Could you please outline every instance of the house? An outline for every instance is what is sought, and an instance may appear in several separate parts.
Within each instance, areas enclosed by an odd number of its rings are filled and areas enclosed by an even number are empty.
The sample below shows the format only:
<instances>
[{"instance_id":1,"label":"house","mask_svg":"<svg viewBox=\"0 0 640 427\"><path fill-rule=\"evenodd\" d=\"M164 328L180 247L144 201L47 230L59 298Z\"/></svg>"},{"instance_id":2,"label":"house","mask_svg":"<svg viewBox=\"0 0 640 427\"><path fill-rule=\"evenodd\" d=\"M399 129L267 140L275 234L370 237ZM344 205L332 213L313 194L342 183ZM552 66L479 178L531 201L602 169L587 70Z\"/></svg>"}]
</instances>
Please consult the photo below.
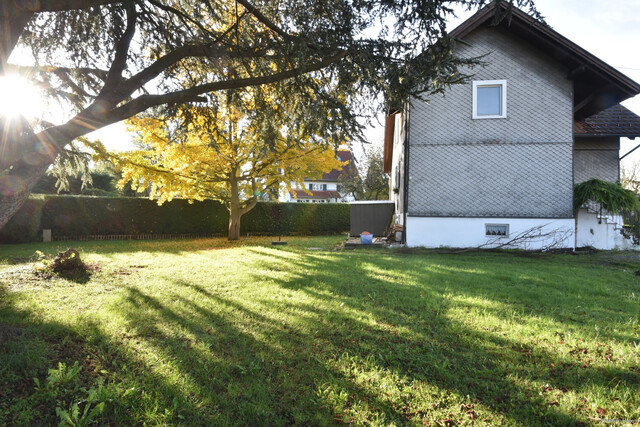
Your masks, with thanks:
<instances>
[{"instance_id":1,"label":"house","mask_svg":"<svg viewBox=\"0 0 640 427\"><path fill-rule=\"evenodd\" d=\"M506 8L502 2L493 2L456 28L451 35L457 39L456 54L461 57L483 57L486 66L463 71L473 75L470 82L449 87L443 96L433 96L428 103L413 98L386 120L384 168L391 173L391 198L395 205L395 222L404 227L404 241L409 246L442 247L463 247L496 246L516 239L516 246L528 249L553 247L572 248L590 245L606 249L623 246L625 242L620 233L621 218L616 216L598 217L597 210L583 209L576 215L573 208L573 189L575 184L593 178L615 181L619 178L619 137L640 137L640 117L618 104L640 93L640 85L545 25L514 8L510 17L495 25L493 21L497 7Z\"/></svg>"},{"instance_id":2,"label":"house","mask_svg":"<svg viewBox=\"0 0 640 427\"><path fill-rule=\"evenodd\" d=\"M349 162L339 170L335 169L323 174L321 178L317 179L304 179L304 189L299 187L291 192L285 192L281 197L281 201L287 202L310 203L326 203L347 202L355 200L351 195L342 192L340 186L340 178L345 174L356 171L355 161L350 150L338 150L336 153L340 161Z\"/></svg>"}]
</instances>

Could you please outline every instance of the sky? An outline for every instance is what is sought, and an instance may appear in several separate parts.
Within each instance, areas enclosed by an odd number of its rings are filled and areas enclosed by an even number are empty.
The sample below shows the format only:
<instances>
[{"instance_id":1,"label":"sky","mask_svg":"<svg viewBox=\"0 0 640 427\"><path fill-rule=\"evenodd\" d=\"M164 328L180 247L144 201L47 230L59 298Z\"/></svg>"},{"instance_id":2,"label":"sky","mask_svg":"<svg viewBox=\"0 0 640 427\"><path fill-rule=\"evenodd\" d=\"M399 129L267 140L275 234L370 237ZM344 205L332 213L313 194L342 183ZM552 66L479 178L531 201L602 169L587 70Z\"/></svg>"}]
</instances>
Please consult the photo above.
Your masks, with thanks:
<instances>
[{"instance_id":1,"label":"sky","mask_svg":"<svg viewBox=\"0 0 640 427\"><path fill-rule=\"evenodd\" d=\"M535 4L547 22L553 29L634 80L640 83L640 0L535 0ZM131 146L129 134L125 132L122 124L117 124L90 134L90 137L97 138L114 149L126 149ZM383 142L383 133L382 124L368 129L365 134L372 147L381 147ZM622 104L640 116L640 94L632 99L626 101ZM640 137L632 141L625 138L621 141L621 153L623 154L640 144ZM452 29L474 13L459 11L457 19L450 19L448 30ZM632 162L640 162L640 148L635 153L625 159L625 163ZM356 144L354 154L358 157L363 148Z\"/></svg>"}]
</instances>

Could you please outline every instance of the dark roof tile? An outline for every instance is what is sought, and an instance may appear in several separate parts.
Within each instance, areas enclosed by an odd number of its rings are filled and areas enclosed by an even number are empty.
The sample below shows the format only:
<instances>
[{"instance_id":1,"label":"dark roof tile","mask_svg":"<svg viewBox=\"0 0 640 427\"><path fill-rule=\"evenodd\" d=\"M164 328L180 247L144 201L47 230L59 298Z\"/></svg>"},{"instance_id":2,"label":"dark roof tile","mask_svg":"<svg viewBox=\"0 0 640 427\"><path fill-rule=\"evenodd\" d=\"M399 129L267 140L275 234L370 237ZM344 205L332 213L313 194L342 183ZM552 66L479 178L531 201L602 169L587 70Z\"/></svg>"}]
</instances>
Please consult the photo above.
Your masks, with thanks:
<instances>
[{"instance_id":1,"label":"dark roof tile","mask_svg":"<svg viewBox=\"0 0 640 427\"><path fill-rule=\"evenodd\" d=\"M574 122L574 134L577 136L604 136L633 137L640 136L640 117L620 104L617 104L585 119Z\"/></svg>"}]
</instances>

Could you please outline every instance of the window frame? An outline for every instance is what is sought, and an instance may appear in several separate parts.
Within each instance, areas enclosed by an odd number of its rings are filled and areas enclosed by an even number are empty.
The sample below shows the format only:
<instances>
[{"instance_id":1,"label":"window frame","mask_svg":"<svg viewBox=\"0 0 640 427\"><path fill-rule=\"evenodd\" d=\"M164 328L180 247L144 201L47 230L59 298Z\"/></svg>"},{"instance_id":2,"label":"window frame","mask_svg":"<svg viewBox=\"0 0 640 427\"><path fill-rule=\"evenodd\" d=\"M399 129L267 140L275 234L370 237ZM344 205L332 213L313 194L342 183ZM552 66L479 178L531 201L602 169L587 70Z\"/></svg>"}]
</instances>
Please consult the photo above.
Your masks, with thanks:
<instances>
[{"instance_id":1,"label":"window frame","mask_svg":"<svg viewBox=\"0 0 640 427\"><path fill-rule=\"evenodd\" d=\"M509 224L501 223L485 223L485 237L490 238L508 238L510 233L510 229ZM499 234L488 234L489 228L490 227L505 227L505 233L507 233L503 235Z\"/></svg>"},{"instance_id":2,"label":"window frame","mask_svg":"<svg viewBox=\"0 0 640 427\"><path fill-rule=\"evenodd\" d=\"M473 81L472 84L473 89L472 116L473 119L486 119L507 118L507 80L483 80L481 81ZM477 89L480 87L500 87L501 91L500 104L500 110L501 114L497 115L478 115L477 112L478 103L477 101L478 93Z\"/></svg>"}]
</instances>

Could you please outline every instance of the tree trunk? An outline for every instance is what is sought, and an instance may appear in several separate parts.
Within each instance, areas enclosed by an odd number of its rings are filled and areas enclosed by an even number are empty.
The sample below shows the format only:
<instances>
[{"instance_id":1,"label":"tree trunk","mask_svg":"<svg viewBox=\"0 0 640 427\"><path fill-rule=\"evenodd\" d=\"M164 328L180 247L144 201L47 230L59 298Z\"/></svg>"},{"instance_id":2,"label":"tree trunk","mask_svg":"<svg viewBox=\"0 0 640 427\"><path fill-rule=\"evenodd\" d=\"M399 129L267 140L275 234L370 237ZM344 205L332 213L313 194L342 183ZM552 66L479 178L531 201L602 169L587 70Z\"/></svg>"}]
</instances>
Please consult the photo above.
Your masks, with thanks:
<instances>
[{"instance_id":1,"label":"tree trunk","mask_svg":"<svg viewBox=\"0 0 640 427\"><path fill-rule=\"evenodd\" d=\"M0 120L0 229L16 214L28 197L32 190L58 155L59 150L53 140L42 136L34 136L30 129L20 122L5 122Z\"/></svg>"},{"instance_id":2,"label":"tree trunk","mask_svg":"<svg viewBox=\"0 0 640 427\"><path fill-rule=\"evenodd\" d=\"M226 204L230 214L228 240L239 240L240 234L241 217L253 209L257 203L257 197L254 195L248 200L243 203L240 202L240 197L238 184L238 180L236 176L236 169L232 169L228 183L229 183L231 196L230 201ZM254 193L255 194L255 181L252 181L252 185Z\"/></svg>"},{"instance_id":3,"label":"tree trunk","mask_svg":"<svg viewBox=\"0 0 640 427\"><path fill-rule=\"evenodd\" d=\"M229 229L228 240L239 240L240 236L240 221L242 214L240 205L238 183L235 174L235 170L231 171L229 184L230 184L231 199L228 208L230 213L229 224Z\"/></svg>"},{"instance_id":4,"label":"tree trunk","mask_svg":"<svg viewBox=\"0 0 640 427\"><path fill-rule=\"evenodd\" d=\"M33 13L23 9L18 9L13 0L3 0L0 4L0 74L4 73L4 67L27 23L33 15Z\"/></svg>"},{"instance_id":5,"label":"tree trunk","mask_svg":"<svg viewBox=\"0 0 640 427\"><path fill-rule=\"evenodd\" d=\"M240 231L241 215L239 209L230 208L229 230L228 239L231 240L239 240L240 236Z\"/></svg>"},{"instance_id":6,"label":"tree trunk","mask_svg":"<svg viewBox=\"0 0 640 427\"><path fill-rule=\"evenodd\" d=\"M16 168L5 174L0 174L0 229L17 213L27 199L31 191L48 169L49 163L45 164L39 164L31 166L26 165Z\"/></svg>"}]
</instances>

